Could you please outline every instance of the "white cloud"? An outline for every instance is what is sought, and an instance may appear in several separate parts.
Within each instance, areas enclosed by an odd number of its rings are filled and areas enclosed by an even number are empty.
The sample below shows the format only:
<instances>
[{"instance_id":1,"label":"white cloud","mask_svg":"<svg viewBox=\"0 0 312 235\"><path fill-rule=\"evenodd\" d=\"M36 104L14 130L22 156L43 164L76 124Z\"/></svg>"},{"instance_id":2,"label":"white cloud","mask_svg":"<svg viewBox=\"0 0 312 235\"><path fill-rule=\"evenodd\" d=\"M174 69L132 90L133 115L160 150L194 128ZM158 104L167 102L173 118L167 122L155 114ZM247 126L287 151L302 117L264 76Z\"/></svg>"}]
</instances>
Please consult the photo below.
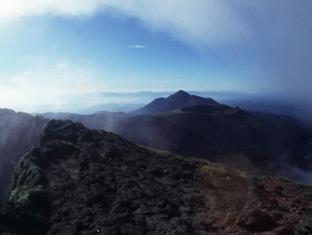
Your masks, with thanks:
<instances>
[{"instance_id":1,"label":"white cloud","mask_svg":"<svg viewBox=\"0 0 312 235\"><path fill-rule=\"evenodd\" d=\"M21 0L12 0L8 1L4 0L5 1L1 1L0 15L0 19L5 22L6 21L10 21L15 20L21 17L28 16L44 14L68 15L72 15L91 14L96 11L98 6L101 1L93 0L88 1L80 0L35 0L27 0L29 1Z\"/></svg>"},{"instance_id":2,"label":"white cloud","mask_svg":"<svg viewBox=\"0 0 312 235\"><path fill-rule=\"evenodd\" d=\"M30 16L48 14L67 16L79 16L92 15L99 11L108 10L113 10L118 11L127 16L138 18L149 29L163 31L171 34L173 37L194 45L212 43L216 44L228 42L236 42L245 39L248 35L248 27L238 13L233 2L238 3L242 1L212 0L198 0L194 1L186 0L114 0L21 0L13 0L7 1L5 0L1 2L0 15L0 23L5 23L15 21Z\"/></svg>"},{"instance_id":3,"label":"white cloud","mask_svg":"<svg viewBox=\"0 0 312 235\"><path fill-rule=\"evenodd\" d=\"M274 73L277 81L283 81L276 85L282 92L306 94L310 93L311 81L311 29L311 0L302 0L299 4L297 0L276 0L272 1L258 0L26 0L0 0L0 25L21 20L27 17L38 15L50 15L78 17L83 16L91 16L99 12L116 11L124 15L138 19L148 30L165 32L173 38L196 47L210 46L217 51L219 45L225 46L227 55L233 55L239 59L240 50L250 51L259 62L264 64L265 70ZM59 70L63 71L62 66L57 66ZM272 85L271 77L267 79Z\"/></svg>"},{"instance_id":4,"label":"white cloud","mask_svg":"<svg viewBox=\"0 0 312 235\"><path fill-rule=\"evenodd\" d=\"M129 45L128 48L131 49L144 49L145 47L145 45L141 45L137 44L138 45Z\"/></svg>"},{"instance_id":5,"label":"white cloud","mask_svg":"<svg viewBox=\"0 0 312 235\"><path fill-rule=\"evenodd\" d=\"M80 100L73 100L72 97L74 97L78 94L82 94L88 92L93 92L99 89L105 89L105 84L99 84L97 75L90 69L79 66L63 61L60 63L55 63L55 65L45 67L38 69L34 69L18 73L1 79L0 88L0 107L6 107L26 111L33 111L43 104L52 107L56 107L64 105L67 102L77 102Z\"/></svg>"},{"instance_id":6,"label":"white cloud","mask_svg":"<svg viewBox=\"0 0 312 235\"><path fill-rule=\"evenodd\" d=\"M248 36L248 27L230 2L225 0L198 0L194 1L184 0L173 0L169 1L163 0L152 0L148 1L140 0L133 1L127 0L117 2L112 0L110 4L118 10L130 16L140 19L149 29L154 30L164 31L172 35L173 37L196 46L210 44L236 43L238 41L245 40Z\"/></svg>"}]
</instances>

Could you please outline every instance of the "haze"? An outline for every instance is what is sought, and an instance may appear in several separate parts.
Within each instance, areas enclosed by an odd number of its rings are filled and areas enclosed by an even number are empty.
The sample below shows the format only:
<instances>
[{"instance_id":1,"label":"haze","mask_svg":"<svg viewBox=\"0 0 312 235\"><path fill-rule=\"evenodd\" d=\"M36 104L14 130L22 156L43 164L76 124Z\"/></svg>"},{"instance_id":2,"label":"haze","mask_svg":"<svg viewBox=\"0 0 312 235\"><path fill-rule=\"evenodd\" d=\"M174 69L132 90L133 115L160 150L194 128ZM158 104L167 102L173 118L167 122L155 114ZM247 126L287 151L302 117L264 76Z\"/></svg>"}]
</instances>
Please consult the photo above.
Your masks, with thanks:
<instances>
[{"instance_id":1,"label":"haze","mask_svg":"<svg viewBox=\"0 0 312 235\"><path fill-rule=\"evenodd\" d=\"M291 0L261 1L225 0L200 0L196 1L180 0L153 0L149 1L139 0L91 0L87 1L75 0L50 1L30 0L26 2L21 0L12 0L1 4L0 15L0 106L31 112L48 111L77 111L76 106L80 107L87 103L97 105L104 103L144 103L146 100L136 100L102 101L99 92L168 91L183 89L194 91L206 91L223 93L234 92L308 104L308 109L311 103L310 90L312 86L311 71L312 11L312 2L308 0L297 1Z\"/></svg>"}]
</instances>

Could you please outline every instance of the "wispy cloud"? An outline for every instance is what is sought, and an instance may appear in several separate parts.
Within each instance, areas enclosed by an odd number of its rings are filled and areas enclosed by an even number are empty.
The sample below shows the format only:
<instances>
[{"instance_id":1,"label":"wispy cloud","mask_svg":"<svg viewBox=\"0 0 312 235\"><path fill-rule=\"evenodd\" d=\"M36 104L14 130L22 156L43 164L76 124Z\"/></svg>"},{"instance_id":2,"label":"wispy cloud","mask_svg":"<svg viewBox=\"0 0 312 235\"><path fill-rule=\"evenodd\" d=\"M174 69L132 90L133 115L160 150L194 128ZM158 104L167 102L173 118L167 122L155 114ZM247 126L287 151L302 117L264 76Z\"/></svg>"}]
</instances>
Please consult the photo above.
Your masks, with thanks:
<instances>
[{"instance_id":1,"label":"wispy cloud","mask_svg":"<svg viewBox=\"0 0 312 235\"><path fill-rule=\"evenodd\" d=\"M128 49L144 49L145 47L145 45L135 44L137 45L130 45L129 44Z\"/></svg>"},{"instance_id":2,"label":"wispy cloud","mask_svg":"<svg viewBox=\"0 0 312 235\"><path fill-rule=\"evenodd\" d=\"M49 14L49 15L70 16L76 17L90 15L110 10L115 10L125 15L139 19L150 30L164 31L176 38L194 45L210 43L229 42L244 39L248 33L247 26L228 1L220 0L198 0L194 2L187 0L152 0L148 1L142 0L87 0L55 0L51 1L35 0L11 0L1 3L0 14L0 24L15 21L29 16Z\"/></svg>"},{"instance_id":3,"label":"wispy cloud","mask_svg":"<svg viewBox=\"0 0 312 235\"><path fill-rule=\"evenodd\" d=\"M284 93L295 94L309 94L312 86L311 74L312 60L310 51L312 50L311 16L312 0L302 0L299 4L297 0L277 0L273 1L255 0L251 1L245 0L199 0L193 1L185 0L93 0L11 0L1 2L0 15L0 25L21 20L25 17L40 15L73 16L71 17L91 16L100 12L115 11L128 17L137 19L145 26L147 30L164 32L173 38L194 47L209 47L215 50L221 47L228 49L226 54L233 54L238 53L242 50L250 50L250 54L255 54L256 60L265 64L267 71L272 70L277 83L276 87ZM133 48L142 48L141 45L133 45Z\"/></svg>"}]
</instances>

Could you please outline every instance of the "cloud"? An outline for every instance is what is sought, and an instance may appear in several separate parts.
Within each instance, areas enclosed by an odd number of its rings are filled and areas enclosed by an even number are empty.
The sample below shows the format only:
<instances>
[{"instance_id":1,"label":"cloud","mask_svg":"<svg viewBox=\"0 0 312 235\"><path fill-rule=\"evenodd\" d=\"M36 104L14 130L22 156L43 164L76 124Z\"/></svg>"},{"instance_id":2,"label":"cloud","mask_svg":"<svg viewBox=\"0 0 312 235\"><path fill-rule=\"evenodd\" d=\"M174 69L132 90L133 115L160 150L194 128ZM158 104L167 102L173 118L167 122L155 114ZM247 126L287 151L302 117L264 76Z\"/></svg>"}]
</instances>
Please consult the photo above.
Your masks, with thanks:
<instances>
[{"instance_id":1,"label":"cloud","mask_svg":"<svg viewBox=\"0 0 312 235\"><path fill-rule=\"evenodd\" d=\"M240 53L244 50L242 64L248 64L249 60L254 60L257 65L267 72L272 73L271 77L267 78L269 86L281 93L312 98L310 90L312 86L311 72L312 62L312 32L312 21L311 16L312 0L302 0L299 4L297 0L277 0L273 1L257 0L194 0L99 0L12 0L1 2L0 15L0 25L22 20L26 17L30 17L38 15L52 15L70 17L92 16L100 12L116 12L137 19L147 30L165 32L173 38L197 48L207 47L217 53L219 48L225 49L221 52L233 60L239 60ZM135 49L140 45L133 45Z\"/></svg>"},{"instance_id":2,"label":"cloud","mask_svg":"<svg viewBox=\"0 0 312 235\"><path fill-rule=\"evenodd\" d=\"M12 0L1 2L0 15L0 24L17 21L27 17L42 15L70 16L74 17L91 16L99 12L112 11L116 11L130 17L136 18L145 25L148 30L161 31L168 33L174 38L190 44L196 47L211 45L227 45L243 44L257 39L259 33L274 35L282 29L286 32L290 30L294 30L292 21L296 22L302 18L300 11L306 14L306 10L312 5L310 0L302 0L301 4L294 0L281 1L283 0L270 1L256 0L252 1L242 0L198 0L194 1L186 0L117 0L26 0ZM285 29L289 22L291 28ZM298 14L292 14L297 11ZM294 15L297 19L293 19Z\"/></svg>"},{"instance_id":3,"label":"cloud","mask_svg":"<svg viewBox=\"0 0 312 235\"><path fill-rule=\"evenodd\" d=\"M128 15L139 19L151 30L164 31L172 35L173 37L196 46L197 45L227 43L233 43L248 38L248 26L240 16L229 1L211 0L199 0L195 1L183 0L174 0L168 1L160 0L142 1L144 0L129 1L119 1L118 5L115 0L110 3L112 7Z\"/></svg>"},{"instance_id":4,"label":"cloud","mask_svg":"<svg viewBox=\"0 0 312 235\"><path fill-rule=\"evenodd\" d=\"M87 0L30 0L26 1L22 0L10 0L1 3L0 14L0 23L6 23L37 15L43 15L47 14L51 15L68 16L84 16L96 14L97 12L110 10L117 11L125 15L139 19L149 30L163 31L172 35L172 37L194 45L212 43L234 42L238 40L242 40L248 36L248 27L229 1L221 0L198 0L194 1L184 0L148 0Z\"/></svg>"},{"instance_id":5,"label":"cloud","mask_svg":"<svg viewBox=\"0 0 312 235\"><path fill-rule=\"evenodd\" d=\"M70 15L74 16L90 14L94 13L97 9L99 5L100 1L92 0L88 1L74 0L31 0L27 1L21 0L11 0L9 1L2 1L0 11L0 20L5 23L16 20L20 18L29 16L46 14L65 15Z\"/></svg>"},{"instance_id":6,"label":"cloud","mask_svg":"<svg viewBox=\"0 0 312 235\"><path fill-rule=\"evenodd\" d=\"M53 65L46 66L34 69L30 69L24 72L20 72L1 79L0 88L0 107L4 107L27 111L34 111L38 107L44 104L45 105L51 107L59 107L69 102L78 102L79 100L71 99L79 94L97 91L101 86L101 89L105 89L105 84L99 84L97 75L91 69L84 67L75 65L66 61L62 61Z\"/></svg>"},{"instance_id":7,"label":"cloud","mask_svg":"<svg viewBox=\"0 0 312 235\"><path fill-rule=\"evenodd\" d=\"M145 47L145 45L141 45L138 44L134 45L129 45L128 48L131 49L144 49Z\"/></svg>"}]
</instances>

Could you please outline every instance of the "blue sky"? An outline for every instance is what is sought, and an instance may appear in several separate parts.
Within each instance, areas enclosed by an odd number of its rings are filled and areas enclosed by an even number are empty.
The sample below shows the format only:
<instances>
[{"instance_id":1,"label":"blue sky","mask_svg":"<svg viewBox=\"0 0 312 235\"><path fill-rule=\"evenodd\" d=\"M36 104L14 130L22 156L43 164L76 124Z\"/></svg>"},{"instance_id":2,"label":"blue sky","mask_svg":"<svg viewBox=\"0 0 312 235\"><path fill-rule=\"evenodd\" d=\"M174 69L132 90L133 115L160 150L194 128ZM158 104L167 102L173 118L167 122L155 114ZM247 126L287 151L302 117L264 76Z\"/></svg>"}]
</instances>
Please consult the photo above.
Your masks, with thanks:
<instances>
[{"instance_id":1,"label":"blue sky","mask_svg":"<svg viewBox=\"0 0 312 235\"><path fill-rule=\"evenodd\" d=\"M295 92L311 84L310 62L311 56L307 53L311 48L310 42L312 29L310 13L312 4L309 0L304 0L298 4L293 0L279 0L272 2L256 0L251 2L246 0L200 0L193 2L186 0L152 0L148 1L138 0L96 0L84 1L80 0L30 1L13 0L4 4L0 13L0 106L13 107L24 107L25 111L39 105L62 105L71 96L98 91L138 91L142 90L161 91L172 91L180 89L204 91L230 91L246 93L278 93Z\"/></svg>"}]
</instances>

